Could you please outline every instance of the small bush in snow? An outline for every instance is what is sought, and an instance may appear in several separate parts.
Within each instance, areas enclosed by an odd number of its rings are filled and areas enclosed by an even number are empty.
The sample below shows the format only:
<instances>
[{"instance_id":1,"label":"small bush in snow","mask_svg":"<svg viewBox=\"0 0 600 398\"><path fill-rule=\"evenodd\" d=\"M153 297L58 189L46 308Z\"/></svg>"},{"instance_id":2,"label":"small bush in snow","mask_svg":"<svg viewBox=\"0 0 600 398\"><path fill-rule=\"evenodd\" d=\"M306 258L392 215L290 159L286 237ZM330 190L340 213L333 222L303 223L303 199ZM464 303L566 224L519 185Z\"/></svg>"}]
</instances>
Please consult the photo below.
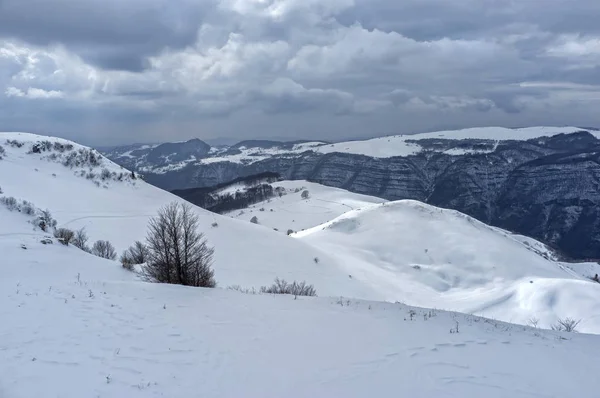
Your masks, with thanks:
<instances>
[{"instance_id":1,"label":"small bush in snow","mask_svg":"<svg viewBox=\"0 0 600 398\"><path fill-rule=\"evenodd\" d=\"M106 168L103 168L101 172L100 177L103 180L107 180L111 178L112 176L111 172Z\"/></svg>"},{"instance_id":2,"label":"small bush in snow","mask_svg":"<svg viewBox=\"0 0 600 398\"><path fill-rule=\"evenodd\" d=\"M2 160L5 155L5 153L6 153L4 148L0 145L0 160Z\"/></svg>"},{"instance_id":3,"label":"small bush in snow","mask_svg":"<svg viewBox=\"0 0 600 398\"><path fill-rule=\"evenodd\" d=\"M214 222L210 225L214 228L218 227L218 223L216 222Z\"/></svg>"},{"instance_id":4,"label":"small bush in snow","mask_svg":"<svg viewBox=\"0 0 600 398\"><path fill-rule=\"evenodd\" d=\"M0 203L1 203L6 206L8 210L13 211L18 209L18 205L17 200L13 197L1 197L0 199Z\"/></svg>"},{"instance_id":5,"label":"small bush in snow","mask_svg":"<svg viewBox=\"0 0 600 398\"><path fill-rule=\"evenodd\" d=\"M253 216L250 221L251 223L258 224L258 218L255 216Z\"/></svg>"},{"instance_id":6,"label":"small bush in snow","mask_svg":"<svg viewBox=\"0 0 600 398\"><path fill-rule=\"evenodd\" d=\"M239 285L231 285L233 286L229 286L227 289L235 291L242 293L249 294L258 294L261 293L254 288L255 287L249 288L244 288Z\"/></svg>"},{"instance_id":7,"label":"small bush in snow","mask_svg":"<svg viewBox=\"0 0 600 398\"><path fill-rule=\"evenodd\" d=\"M289 229L288 228L287 233L288 236L294 233L295 232L291 229Z\"/></svg>"},{"instance_id":8,"label":"small bush in snow","mask_svg":"<svg viewBox=\"0 0 600 398\"><path fill-rule=\"evenodd\" d=\"M54 150L63 153L61 152L69 151L73 149L73 145L71 144L62 144L58 142L54 142Z\"/></svg>"},{"instance_id":9,"label":"small bush in snow","mask_svg":"<svg viewBox=\"0 0 600 398\"><path fill-rule=\"evenodd\" d=\"M16 140L8 140L7 139L6 144L13 147L20 148L25 144L21 142Z\"/></svg>"},{"instance_id":10,"label":"small bush in snow","mask_svg":"<svg viewBox=\"0 0 600 398\"><path fill-rule=\"evenodd\" d=\"M301 198L303 199L307 199L311 196L310 195L308 190L304 190L301 195Z\"/></svg>"},{"instance_id":11,"label":"small bush in snow","mask_svg":"<svg viewBox=\"0 0 600 398\"><path fill-rule=\"evenodd\" d=\"M113 245L108 241L103 240L99 240L94 243L91 250L91 253L99 257L106 258L106 259L115 260L117 256L116 252Z\"/></svg>"},{"instance_id":12,"label":"small bush in snow","mask_svg":"<svg viewBox=\"0 0 600 398\"><path fill-rule=\"evenodd\" d=\"M291 284L282 279L276 278L274 284L270 286L264 286L260 288L261 293L278 294L288 294L298 296L316 296L316 291L313 285L308 285L305 281L299 282L294 281Z\"/></svg>"},{"instance_id":13,"label":"small bush in snow","mask_svg":"<svg viewBox=\"0 0 600 398\"><path fill-rule=\"evenodd\" d=\"M85 230L85 228L81 228L75 232L74 236L72 240L72 245L84 251L89 252L90 252L90 248L86 245L89 239Z\"/></svg>"},{"instance_id":14,"label":"small bush in snow","mask_svg":"<svg viewBox=\"0 0 600 398\"><path fill-rule=\"evenodd\" d=\"M558 319L557 323L556 324L551 326L551 329L556 331L573 332L577 332L577 327L581 321L582 320L577 320L570 318L567 318L563 319Z\"/></svg>"},{"instance_id":15,"label":"small bush in snow","mask_svg":"<svg viewBox=\"0 0 600 398\"><path fill-rule=\"evenodd\" d=\"M35 223L42 231L47 232L51 229L56 227L57 223L57 222L52 216L49 210L42 210Z\"/></svg>"},{"instance_id":16,"label":"small bush in snow","mask_svg":"<svg viewBox=\"0 0 600 398\"><path fill-rule=\"evenodd\" d=\"M22 201L21 207L20 210L23 213L30 216L34 215L36 211L35 206L31 203L27 201Z\"/></svg>"},{"instance_id":17,"label":"small bush in snow","mask_svg":"<svg viewBox=\"0 0 600 398\"><path fill-rule=\"evenodd\" d=\"M64 245L69 245L72 241L75 235L75 234L72 230L65 228L59 228L54 232L54 236L58 241Z\"/></svg>"},{"instance_id":18,"label":"small bush in snow","mask_svg":"<svg viewBox=\"0 0 600 398\"><path fill-rule=\"evenodd\" d=\"M123 252L120 258L120 262L121 262L124 268L132 270L134 265L139 264L144 264L148 260L149 252L147 247L140 241L136 241L133 245Z\"/></svg>"}]
</instances>

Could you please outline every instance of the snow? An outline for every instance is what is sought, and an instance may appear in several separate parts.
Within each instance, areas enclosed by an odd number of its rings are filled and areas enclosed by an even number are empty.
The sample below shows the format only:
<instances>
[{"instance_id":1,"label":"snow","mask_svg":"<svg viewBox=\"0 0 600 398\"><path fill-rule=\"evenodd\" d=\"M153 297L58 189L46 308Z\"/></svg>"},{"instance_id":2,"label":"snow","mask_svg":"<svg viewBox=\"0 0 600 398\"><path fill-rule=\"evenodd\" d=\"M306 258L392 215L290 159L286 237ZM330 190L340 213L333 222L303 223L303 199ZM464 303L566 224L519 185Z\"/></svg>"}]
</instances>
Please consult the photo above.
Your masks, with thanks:
<instances>
[{"instance_id":1,"label":"snow","mask_svg":"<svg viewBox=\"0 0 600 398\"><path fill-rule=\"evenodd\" d=\"M75 175L76 171L45 158L46 154L26 154L32 143L49 138L34 135L24 134L17 135L0 133L0 142L4 143L8 139L17 139L27 144L21 148L15 148L4 145L8 156L0 162L0 183L5 195L27 200L42 209L49 209L60 227L66 227L74 230L85 227L91 242L101 239L110 241L116 248L119 254L137 240L144 240L149 219L156 214L159 208L173 201L184 201L178 197L139 180L131 182L108 181L107 188L97 186L86 178ZM212 213L200 208L195 208L210 245L215 247L215 275L221 286L237 285L256 287L271 284L276 277L292 280L306 280L315 285L320 295L345 295L360 297L373 297L375 288L350 279L342 273L335 257L294 239L264 227ZM0 234L13 233L13 224L4 224L0 218ZM102 167L119 172L121 167L103 158ZM318 267L313 260L316 256L325 263ZM34 227L24 221L29 230ZM216 222L219 227L211 227Z\"/></svg>"},{"instance_id":2,"label":"snow","mask_svg":"<svg viewBox=\"0 0 600 398\"><path fill-rule=\"evenodd\" d=\"M466 315L408 307L400 304L368 302L350 299L307 298L288 296L250 295L219 289L205 289L144 283L111 262L59 244L41 245L35 238L12 237L0 239L3 258L0 285L0 353L0 396L9 398L50 397L72 398L91 397L230 397L269 398L397 396L487 398L540 396L590 398L597 397L596 376L600 339L593 335L560 333L507 324ZM29 249L19 248L24 241Z\"/></svg>"},{"instance_id":3,"label":"snow","mask_svg":"<svg viewBox=\"0 0 600 398\"><path fill-rule=\"evenodd\" d=\"M421 146L407 141L430 139L452 139L456 140L469 139L480 139L500 141L505 140L526 140L563 133L567 134L583 130L576 127L533 127L517 129L511 129L499 127L483 127L458 130L454 130L408 135L398 135L386 137L382 137L364 141L355 141L338 143L320 147L316 150L322 153L341 152L362 155L379 158L385 158L397 156L407 156L415 154L421 151ZM451 155L457 155L467 153L463 150L455 149L446 152ZM600 132L592 131L591 133L600 139Z\"/></svg>"},{"instance_id":4,"label":"snow","mask_svg":"<svg viewBox=\"0 0 600 398\"><path fill-rule=\"evenodd\" d=\"M368 285L376 286L382 300L403 302L424 307L441 308L479 315L526 325L532 317L539 319L540 326L549 327L559 318L569 317L581 319L581 331L600 334L600 285L579 276L559 263L548 260L516 240L478 221L455 211L440 209L414 201L397 201L350 211L323 225L295 233L295 237L325 252L334 253L348 274Z\"/></svg>"},{"instance_id":5,"label":"snow","mask_svg":"<svg viewBox=\"0 0 600 398\"><path fill-rule=\"evenodd\" d=\"M461 214L409 201L378 204L376 199L303 183L311 193L310 200L298 201L300 192L283 197L278 208L302 213L308 229L290 238L267 227L195 209L216 252L214 268L220 289L205 289L147 283L115 262L101 259L70 246L40 243L47 235L29 223L30 216L0 208L0 398L56 397L289 397L455 397L597 397L596 376L600 336L541 330L462 314L359 299L403 301L430 307L458 309L525 324L525 317L539 317L539 326L547 326L559 316L581 318L580 331L598 333L600 285L576 276L558 263L549 261L505 234ZM5 195L31 201L39 208L49 208L61 226L86 227L92 239L109 239L120 250L144 236L148 219L162 206L178 198L138 180L104 181L98 185L45 155L27 153L32 144L40 140L67 141L30 134L0 134L0 144L6 148L6 157L0 161L0 183ZM256 288L278 278L305 280L315 285L319 298L243 294L223 288L233 284ZM7 137L26 142L22 149L3 145ZM121 168L103 158L100 168L121 173ZM280 182L281 186L294 190L296 182Z\"/></svg>"},{"instance_id":6,"label":"snow","mask_svg":"<svg viewBox=\"0 0 600 398\"><path fill-rule=\"evenodd\" d=\"M491 140L496 141L495 149L500 141L507 140L526 140L555 135L563 133L567 134L585 130L577 127L555 127L539 126L516 129L512 129L500 127L487 127L442 131L418 134L396 135L364 140L351 141L329 144L317 141L304 143L295 145L292 150L277 148L252 148L240 147L241 153L234 155L218 155L200 160L198 164L209 164L222 162L243 163L252 163L270 158L277 155L299 156L303 152L311 150L320 153L345 153L361 155L378 158L386 158L400 156L410 156L418 153L423 149L419 144L411 141L427 139L446 139L453 140L472 139ZM454 156L469 153L484 153L489 151L454 148L443 152ZM600 131L590 131L590 133L600 138ZM178 168L184 167L179 164Z\"/></svg>"},{"instance_id":7,"label":"snow","mask_svg":"<svg viewBox=\"0 0 600 398\"><path fill-rule=\"evenodd\" d=\"M255 215L258 219L260 225L276 229L281 233L286 234L289 229L299 231L322 224L351 210L360 208L375 203L382 203L387 201L383 199L354 193L344 190L305 181L298 180L294 181L283 181L270 184L275 188L285 188L285 196L276 196L269 200L261 202L242 211L238 210L225 214L233 218L248 221ZM309 190L309 199L302 199L301 195L304 190Z\"/></svg>"},{"instance_id":8,"label":"snow","mask_svg":"<svg viewBox=\"0 0 600 398\"><path fill-rule=\"evenodd\" d=\"M196 208L209 243L215 247L215 276L221 286L239 285L249 288L268 285L277 277L291 281L304 280L314 285L320 296L341 296L380 301L400 301L408 304L477 314L526 325L531 317L540 318L540 327L548 327L559 318L571 317L583 320L580 330L600 334L600 285L585 279L566 267L546 259L506 234L453 211L445 211L416 202L404 201L379 205L377 199L301 182L311 193L312 199L302 200L299 191L257 206L238 220ZM136 240L144 240L148 221L166 203L183 200L138 180L121 182L109 181L100 187L43 154L27 154L31 144L45 138L32 135L21 135L17 138L28 143L22 148L6 147L7 155L0 163L0 179L5 195L27 200L42 209L49 209L58 221L58 226L74 229L85 227L92 241L101 239L111 241L119 254ZM104 158L101 166L116 172L122 169ZM244 218L258 216L259 225L253 225ZM297 182L282 182L281 186L295 189ZM294 237L285 236L288 229L299 231ZM255 210L268 205L273 209L262 212ZM10 224L7 231L0 227L0 234L12 232ZM0 142L4 142L5 135L0 134Z\"/></svg>"}]
</instances>

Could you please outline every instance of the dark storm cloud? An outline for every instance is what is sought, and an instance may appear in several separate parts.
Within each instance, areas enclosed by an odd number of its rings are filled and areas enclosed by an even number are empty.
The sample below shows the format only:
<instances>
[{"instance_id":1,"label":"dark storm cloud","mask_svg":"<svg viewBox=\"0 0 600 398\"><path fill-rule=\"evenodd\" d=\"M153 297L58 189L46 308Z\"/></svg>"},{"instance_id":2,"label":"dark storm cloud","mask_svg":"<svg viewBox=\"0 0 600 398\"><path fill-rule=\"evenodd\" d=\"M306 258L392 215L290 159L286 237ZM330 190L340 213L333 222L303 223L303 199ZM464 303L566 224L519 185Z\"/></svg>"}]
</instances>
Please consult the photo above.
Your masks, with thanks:
<instances>
[{"instance_id":1,"label":"dark storm cloud","mask_svg":"<svg viewBox=\"0 0 600 398\"><path fill-rule=\"evenodd\" d=\"M146 66L144 60L146 56L153 55L166 47L180 48L195 42L197 29L201 25L203 16L215 6L208 1L154 0L0 0L0 37L11 37L39 45L60 44L64 45L91 63L102 68L140 71Z\"/></svg>"},{"instance_id":2,"label":"dark storm cloud","mask_svg":"<svg viewBox=\"0 0 600 398\"><path fill-rule=\"evenodd\" d=\"M119 0L0 0L0 128L58 131L88 142L155 140L163 134L166 139L185 139L193 135L265 138L299 134L314 134L311 138L334 139L477 125L579 124L600 125L597 109L600 96L600 0Z\"/></svg>"}]
</instances>

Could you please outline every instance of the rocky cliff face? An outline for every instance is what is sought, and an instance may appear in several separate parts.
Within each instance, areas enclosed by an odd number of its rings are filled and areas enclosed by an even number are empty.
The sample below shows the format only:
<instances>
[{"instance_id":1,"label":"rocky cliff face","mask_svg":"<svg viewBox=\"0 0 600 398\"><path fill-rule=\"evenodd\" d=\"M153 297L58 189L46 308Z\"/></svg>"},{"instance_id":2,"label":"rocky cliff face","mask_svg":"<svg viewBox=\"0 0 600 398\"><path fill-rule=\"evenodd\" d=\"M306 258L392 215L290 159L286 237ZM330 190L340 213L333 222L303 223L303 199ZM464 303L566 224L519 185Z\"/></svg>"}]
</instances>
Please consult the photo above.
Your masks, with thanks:
<instances>
[{"instance_id":1,"label":"rocky cliff face","mask_svg":"<svg viewBox=\"0 0 600 398\"><path fill-rule=\"evenodd\" d=\"M442 207L455 209L490 224L539 239L576 259L600 259L600 140L588 132L581 132L517 141L428 139L417 141L422 150L408 156L379 158L347 153L320 153L313 150L275 153L252 162L214 161L188 164L174 171L153 172L149 169L140 170L149 182L168 190L211 186L241 177L268 171L277 172L287 179L303 179L391 200L414 199Z\"/></svg>"}]
</instances>

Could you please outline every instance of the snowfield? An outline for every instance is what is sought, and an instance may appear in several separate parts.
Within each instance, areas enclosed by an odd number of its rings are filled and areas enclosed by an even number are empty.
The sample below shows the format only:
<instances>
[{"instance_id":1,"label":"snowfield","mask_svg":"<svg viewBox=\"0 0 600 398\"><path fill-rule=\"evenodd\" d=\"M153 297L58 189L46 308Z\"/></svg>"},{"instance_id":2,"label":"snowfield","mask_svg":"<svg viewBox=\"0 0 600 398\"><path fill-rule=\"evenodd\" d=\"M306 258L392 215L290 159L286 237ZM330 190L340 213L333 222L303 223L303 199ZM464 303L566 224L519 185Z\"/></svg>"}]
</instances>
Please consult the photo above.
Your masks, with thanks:
<instances>
[{"instance_id":1,"label":"snowfield","mask_svg":"<svg viewBox=\"0 0 600 398\"><path fill-rule=\"evenodd\" d=\"M348 274L371 285L377 285L385 300L396 300L420 306L448 309L490 317L516 323L526 324L533 318L538 319L541 326L548 327L556 320L556 316L582 319L580 330L592 333L600 333L600 284L589 281L559 263L550 261L511 236L456 211L439 209L416 201L405 200L375 205L349 212L325 224L294 234L298 238L325 252L336 253Z\"/></svg>"},{"instance_id":2,"label":"snowfield","mask_svg":"<svg viewBox=\"0 0 600 398\"><path fill-rule=\"evenodd\" d=\"M292 149L270 148L240 148L240 153L233 155L219 154L200 160L197 164L208 164L221 162L244 163L252 163L270 158L276 155L283 155L296 156L305 151L314 151L320 153L345 153L361 155L377 158L384 158L414 155L422 151L423 147L414 141L429 139L461 140L468 139L489 140L498 142L509 140L527 140L561 134L568 134L584 130L578 127L556 127L538 126L533 127L513 129L500 127L482 127L457 130L439 131L427 133L394 135L365 140L360 140L334 143L312 142L295 145ZM456 148L444 152L451 155L462 155L466 153L481 153L481 150L468 150ZM185 165L172 165L165 169L157 169L151 171L160 173L181 168ZM600 138L600 131L590 131L590 133Z\"/></svg>"},{"instance_id":3,"label":"snowfield","mask_svg":"<svg viewBox=\"0 0 600 398\"><path fill-rule=\"evenodd\" d=\"M144 283L114 263L59 244L41 245L37 235L2 237L0 246L3 257L0 284L0 396L6 398L54 397L69 398L96 397L229 397L271 398L397 396L430 397L493 398L538 396L596 398L597 353L600 348L599 336L554 332L503 323L461 314L343 298L294 298L290 296L250 295L219 289L206 289Z\"/></svg>"},{"instance_id":4,"label":"snowfield","mask_svg":"<svg viewBox=\"0 0 600 398\"><path fill-rule=\"evenodd\" d=\"M215 253L216 290L148 283L116 262L95 257L72 246L63 246L31 223L40 209L49 209L60 225L74 229L85 227L92 241L107 238L120 251L145 236L148 219L162 206L179 198L156 188L85 147L59 139L16 133L0 133L0 143L6 151L0 163L0 195L31 202L29 213L10 210L0 202L0 398L61 397L292 397L466 397L598 397L596 378L600 336L546 330L481 318L468 313L547 328L559 318L580 318L579 332L600 333L600 285L579 276L565 265L545 259L535 241L520 239L461 214L410 201L389 202L303 182L278 182L289 194L246 210L258 215L260 225L195 208ZM275 277L307 281L315 285L319 298L245 294L225 288L231 284L250 288L270 284ZM289 237L272 229L291 222L303 230ZM303 200L296 188L308 188L311 198ZM453 313L431 308L457 310L466 313ZM410 307L397 301L426 308Z\"/></svg>"},{"instance_id":5,"label":"snowfield","mask_svg":"<svg viewBox=\"0 0 600 398\"><path fill-rule=\"evenodd\" d=\"M353 193L342 189L324 186L320 184L304 181L283 181L269 184L276 189L284 189L284 196L276 196L269 200L255 204L246 209L233 211L226 213L228 217L249 221L256 216L260 225L276 229L280 232L286 234L288 230L299 231L325 223L351 210L357 209L375 203L385 203L385 199ZM301 195L306 189L309 193L309 199L303 199ZM235 193L236 187L223 191L229 193ZM236 189L242 189L241 185Z\"/></svg>"}]
</instances>

